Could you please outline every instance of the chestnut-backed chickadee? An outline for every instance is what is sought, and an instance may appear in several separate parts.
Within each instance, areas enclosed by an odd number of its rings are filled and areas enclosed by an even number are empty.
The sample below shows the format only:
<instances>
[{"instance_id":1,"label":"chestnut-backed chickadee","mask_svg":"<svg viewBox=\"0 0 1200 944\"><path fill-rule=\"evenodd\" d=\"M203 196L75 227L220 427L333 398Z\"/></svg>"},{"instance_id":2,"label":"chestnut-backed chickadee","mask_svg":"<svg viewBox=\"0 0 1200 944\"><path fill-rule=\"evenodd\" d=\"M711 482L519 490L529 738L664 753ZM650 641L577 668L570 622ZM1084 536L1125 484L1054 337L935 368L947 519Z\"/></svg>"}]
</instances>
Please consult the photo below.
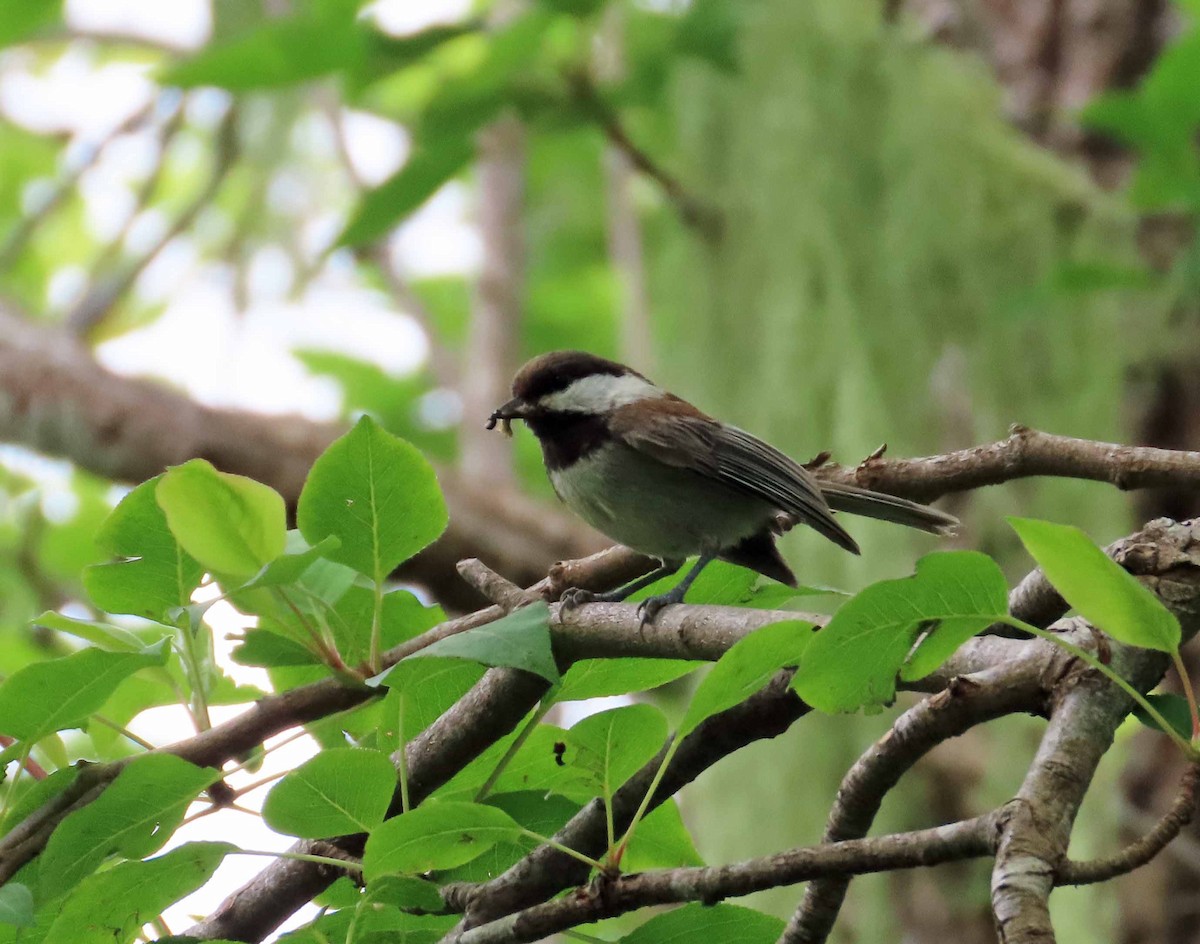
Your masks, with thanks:
<instances>
[{"instance_id":1,"label":"chestnut-backed chickadee","mask_svg":"<svg viewBox=\"0 0 1200 944\"><path fill-rule=\"evenodd\" d=\"M775 535L801 521L851 553L859 553L858 545L834 517L833 510L880 519L939 534L951 532L957 519L934 508L852 486L820 482L796 462L752 435L714 419L621 364L583 352L561 351L540 355L521 367L512 384L513 398L490 415L488 429L499 423L511 434L510 420L523 419L539 440L549 478L558 496L587 522L612 539L662 562L661 568L620 589L602 595L574 588L562 597L567 607L595 601L616 602L679 568L687 557L699 555L697 563L671 591L641 603L642 620L651 621L664 606L680 602L700 571L714 559L727 560L794 587L797 581L775 545Z\"/></svg>"}]
</instances>

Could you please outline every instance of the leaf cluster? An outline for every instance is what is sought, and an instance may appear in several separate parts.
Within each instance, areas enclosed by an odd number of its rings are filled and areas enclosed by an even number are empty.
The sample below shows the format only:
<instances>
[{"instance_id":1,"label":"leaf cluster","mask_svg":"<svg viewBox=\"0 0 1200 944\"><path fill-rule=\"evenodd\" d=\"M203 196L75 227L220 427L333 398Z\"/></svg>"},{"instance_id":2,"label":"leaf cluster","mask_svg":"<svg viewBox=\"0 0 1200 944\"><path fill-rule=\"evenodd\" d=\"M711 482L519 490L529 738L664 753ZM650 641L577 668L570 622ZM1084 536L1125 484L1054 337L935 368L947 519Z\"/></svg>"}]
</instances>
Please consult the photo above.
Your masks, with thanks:
<instances>
[{"instance_id":1,"label":"leaf cluster","mask_svg":"<svg viewBox=\"0 0 1200 944\"><path fill-rule=\"evenodd\" d=\"M549 844L604 874L703 864L673 801L652 810L650 802L682 740L709 719L744 701L783 672L798 695L820 711L880 710L893 700L897 681L921 678L941 665L963 641L996 621L1048 635L1007 615L1005 580L994 562L978 552L935 553L919 561L914 576L877 583L845 601L823 630L801 620L770 623L737 641L697 682L674 728L660 709L640 702L595 713L565 730L543 721L555 703L652 689L697 670L697 663L648 659L587 660L562 668L551 646L549 607L540 603L424 647L381 672L384 650L413 639L443 617L388 581L393 568L441 534L447 515L433 471L417 450L364 417L314 464L297 507L297 530L288 531L283 500L268 487L194 459L128 492L101 527L99 542L115 559L88 565L84 579L96 603L115 615L87 622L48 612L42 625L85 642L82 649L17 671L0 685L0 731L10 739L7 759L43 761L48 777L14 776L4 802L5 830L91 777L86 764L69 762L62 739L74 729L94 729L117 702L136 714L172 690L202 729L210 704L251 700L257 693L231 685L214 661L204 605L191 600L203 584L259 621L242 639L236 658L265 668L278 691L329 674L378 696L346 715L308 725L322 749L269 788L261 813L271 829L305 840L367 834L362 863L302 855L349 870L362 882L335 885L326 896L327 911L289 940L371 940L381 933L439 937L455 920L443 913L440 885L493 878L541 844ZM225 843L188 843L158 855L206 790L211 805L220 802L219 773L168 754L141 751L125 761L97 796L62 819L44 848L0 893L0 942L28 930L41 940L130 941L164 908L207 882L225 856L260 853ZM1121 642L1178 654L1180 624L1152 594L1074 528L1015 518L1012 525L1051 581L1080 613ZM550 688L522 726L481 753L421 803L409 800L404 746L467 692L489 666L513 667L542 677ZM617 790L646 768L657 771L631 823L619 834L609 811L607 852L598 859L557 844L552 835L596 798L611 812ZM728 924L739 940L775 939L778 922L748 909L723 906L713 911L686 907L640 925L626 940L644 941ZM746 570L718 564L695 587L695 602L777 607L789 603ZM1166 722L1179 706L1135 694L1143 713L1193 752L1189 737Z\"/></svg>"}]
</instances>

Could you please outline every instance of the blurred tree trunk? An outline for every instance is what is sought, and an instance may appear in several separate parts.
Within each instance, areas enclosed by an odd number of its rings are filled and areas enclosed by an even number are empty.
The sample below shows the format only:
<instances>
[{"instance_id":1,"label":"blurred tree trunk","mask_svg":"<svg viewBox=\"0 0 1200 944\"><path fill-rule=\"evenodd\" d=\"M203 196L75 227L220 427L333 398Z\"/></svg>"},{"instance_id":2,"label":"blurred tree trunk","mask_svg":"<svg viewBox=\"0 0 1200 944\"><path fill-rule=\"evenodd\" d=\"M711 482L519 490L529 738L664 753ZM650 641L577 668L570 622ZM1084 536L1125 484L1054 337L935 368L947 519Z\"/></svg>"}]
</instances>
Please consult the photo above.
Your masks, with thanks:
<instances>
[{"instance_id":1,"label":"blurred tree trunk","mask_svg":"<svg viewBox=\"0 0 1200 944\"><path fill-rule=\"evenodd\" d=\"M508 114L480 132L478 171L478 219L483 252L482 269L477 283L464 359L461 387L464 415L460 444L460 470L467 482L510 485L514 479L510 441L485 429L484 422L489 413L508 398L510 381L518 364L524 280L523 203L525 169L523 128L517 117Z\"/></svg>"}]
</instances>

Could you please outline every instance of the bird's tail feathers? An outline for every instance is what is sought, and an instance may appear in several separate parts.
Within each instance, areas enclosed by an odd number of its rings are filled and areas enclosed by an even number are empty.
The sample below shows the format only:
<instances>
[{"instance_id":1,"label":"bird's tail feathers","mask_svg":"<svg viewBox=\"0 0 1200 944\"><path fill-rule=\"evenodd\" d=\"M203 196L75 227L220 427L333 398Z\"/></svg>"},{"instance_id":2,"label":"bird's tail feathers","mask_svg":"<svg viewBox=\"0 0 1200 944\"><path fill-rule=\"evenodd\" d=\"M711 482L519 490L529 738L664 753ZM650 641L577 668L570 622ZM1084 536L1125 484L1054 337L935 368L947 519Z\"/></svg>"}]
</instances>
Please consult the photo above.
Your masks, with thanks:
<instances>
[{"instance_id":1,"label":"bird's tail feathers","mask_svg":"<svg viewBox=\"0 0 1200 944\"><path fill-rule=\"evenodd\" d=\"M891 522L940 535L949 535L955 533L959 525L958 519L935 508L890 495L849 485L829 484L822 482L819 487L829 507L837 511Z\"/></svg>"}]
</instances>

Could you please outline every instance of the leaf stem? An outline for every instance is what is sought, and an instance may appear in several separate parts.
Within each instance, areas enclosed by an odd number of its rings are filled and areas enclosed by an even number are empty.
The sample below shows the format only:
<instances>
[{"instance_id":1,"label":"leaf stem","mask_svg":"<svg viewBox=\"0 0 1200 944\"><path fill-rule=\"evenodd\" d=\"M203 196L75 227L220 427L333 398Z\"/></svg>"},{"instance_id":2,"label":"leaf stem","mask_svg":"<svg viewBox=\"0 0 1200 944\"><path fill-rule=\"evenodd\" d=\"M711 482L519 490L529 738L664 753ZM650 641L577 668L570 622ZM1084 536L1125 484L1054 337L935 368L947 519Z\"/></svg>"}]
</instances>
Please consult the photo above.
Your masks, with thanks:
<instances>
[{"instance_id":1,"label":"leaf stem","mask_svg":"<svg viewBox=\"0 0 1200 944\"><path fill-rule=\"evenodd\" d=\"M294 615L311 640L315 653L324 663L337 672L350 672L332 640L327 638L327 634L314 627L309 619L292 599L283 586L272 588Z\"/></svg>"},{"instance_id":2,"label":"leaf stem","mask_svg":"<svg viewBox=\"0 0 1200 944\"><path fill-rule=\"evenodd\" d=\"M212 727L209 715L205 679L202 671L201 660L196 648L198 640L198 629L202 624L199 618L194 618L190 609L185 609L186 623L180 630L183 637L183 643L177 647L190 681L192 689L188 707L198 731L206 731Z\"/></svg>"},{"instance_id":3,"label":"leaf stem","mask_svg":"<svg viewBox=\"0 0 1200 944\"><path fill-rule=\"evenodd\" d=\"M116 732L132 742L147 750L155 750L156 746L128 729L118 724L99 714L92 714L90 719Z\"/></svg>"},{"instance_id":4,"label":"leaf stem","mask_svg":"<svg viewBox=\"0 0 1200 944\"><path fill-rule=\"evenodd\" d=\"M383 595L383 576L377 573L373 588L373 605L372 620L368 658L371 674L377 674L382 670L381 655L381 647Z\"/></svg>"},{"instance_id":5,"label":"leaf stem","mask_svg":"<svg viewBox=\"0 0 1200 944\"><path fill-rule=\"evenodd\" d=\"M554 686L543 698L538 707L531 715L489 775L486 781L481 785L474 798L474 802L481 802L488 796L503 772L531 735L534 730L553 706L558 686Z\"/></svg>"},{"instance_id":6,"label":"leaf stem","mask_svg":"<svg viewBox=\"0 0 1200 944\"><path fill-rule=\"evenodd\" d=\"M1119 687L1135 701L1183 751L1185 756L1191 760L1196 760L1200 755L1190 742L1181 735L1162 715L1145 696L1120 675L1091 653L1065 640L1061 636L1006 614L997 619L1060 647L1102 674Z\"/></svg>"},{"instance_id":7,"label":"leaf stem","mask_svg":"<svg viewBox=\"0 0 1200 944\"><path fill-rule=\"evenodd\" d=\"M12 807L17 788L17 784L20 779L20 775L28 760L33 746L27 742L22 742L17 761L16 771L11 775L2 804L0 804L0 819L6 818Z\"/></svg>"},{"instance_id":8,"label":"leaf stem","mask_svg":"<svg viewBox=\"0 0 1200 944\"><path fill-rule=\"evenodd\" d=\"M406 695L400 693L397 717L397 733L398 745L395 755L401 799L401 812L408 812L411 808L409 793L406 751L406 739L404 731L405 700Z\"/></svg>"},{"instance_id":9,"label":"leaf stem","mask_svg":"<svg viewBox=\"0 0 1200 944\"><path fill-rule=\"evenodd\" d=\"M1193 742L1200 738L1200 713L1198 709L1195 695L1187 668L1183 661L1178 646L1171 654L1190 712L1192 724L1192 738Z\"/></svg>"},{"instance_id":10,"label":"leaf stem","mask_svg":"<svg viewBox=\"0 0 1200 944\"><path fill-rule=\"evenodd\" d=\"M618 866L626 848L633 835L636 828L647 812L651 800L662 780L682 740L676 735L671 741L662 761L635 814L616 848L609 850L609 860L614 867Z\"/></svg>"},{"instance_id":11,"label":"leaf stem","mask_svg":"<svg viewBox=\"0 0 1200 944\"><path fill-rule=\"evenodd\" d=\"M586 942L589 944L611 944L607 940L599 937L583 933L573 929L566 929L558 932L559 935L566 938Z\"/></svg>"},{"instance_id":12,"label":"leaf stem","mask_svg":"<svg viewBox=\"0 0 1200 944\"><path fill-rule=\"evenodd\" d=\"M230 852L231 855L242 855L294 860L332 866L355 872L362 872L362 863L337 858L310 854L283 851L279 852L259 850L235 849Z\"/></svg>"},{"instance_id":13,"label":"leaf stem","mask_svg":"<svg viewBox=\"0 0 1200 944\"><path fill-rule=\"evenodd\" d=\"M605 871L605 867L601 862L558 842L551 837L547 837L528 829L521 828L522 834L531 838L579 861L600 872Z\"/></svg>"}]
</instances>

